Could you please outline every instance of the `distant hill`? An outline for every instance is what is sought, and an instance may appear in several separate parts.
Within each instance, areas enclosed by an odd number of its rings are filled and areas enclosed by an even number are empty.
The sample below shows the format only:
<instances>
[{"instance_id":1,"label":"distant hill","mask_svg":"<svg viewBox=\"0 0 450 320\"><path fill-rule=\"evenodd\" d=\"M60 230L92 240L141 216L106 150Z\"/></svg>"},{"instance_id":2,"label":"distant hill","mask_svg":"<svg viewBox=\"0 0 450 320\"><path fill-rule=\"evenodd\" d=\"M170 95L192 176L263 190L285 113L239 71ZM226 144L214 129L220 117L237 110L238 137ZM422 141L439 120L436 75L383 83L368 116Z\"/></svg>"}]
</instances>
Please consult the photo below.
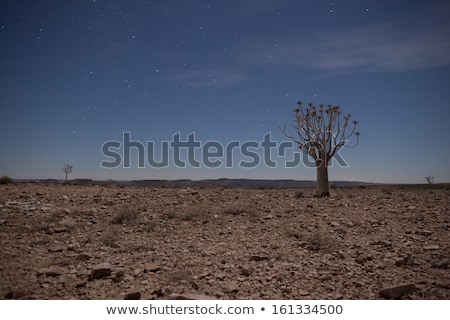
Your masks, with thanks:
<instances>
[{"instance_id":1,"label":"distant hill","mask_svg":"<svg viewBox=\"0 0 450 320\"><path fill-rule=\"evenodd\" d=\"M215 179L193 180L188 179L178 180L136 180L128 182L125 184L139 186L152 186L156 187L161 186L201 187L217 187L240 188L280 188L303 187L315 187L316 182L311 180L299 180L283 179L279 180L259 179L229 179L223 178L221 179ZM372 183L361 182L357 181L331 181L330 184L334 184L338 186L350 186L371 185Z\"/></svg>"},{"instance_id":2,"label":"distant hill","mask_svg":"<svg viewBox=\"0 0 450 320\"><path fill-rule=\"evenodd\" d=\"M121 185L143 187L199 187L212 188L216 187L227 188L284 188L307 187L315 187L316 181L310 180L274 179L276 180L264 179L234 179L223 178L219 179L214 179L192 180L188 179L172 180L137 180L127 181L105 180L79 179L73 179L68 181L68 184L77 185ZM330 185L343 186L361 186L374 185L374 183L355 181L330 181ZM63 184L65 180L49 179L36 180L20 179L15 180L15 182L22 183L32 182L42 184Z\"/></svg>"}]
</instances>

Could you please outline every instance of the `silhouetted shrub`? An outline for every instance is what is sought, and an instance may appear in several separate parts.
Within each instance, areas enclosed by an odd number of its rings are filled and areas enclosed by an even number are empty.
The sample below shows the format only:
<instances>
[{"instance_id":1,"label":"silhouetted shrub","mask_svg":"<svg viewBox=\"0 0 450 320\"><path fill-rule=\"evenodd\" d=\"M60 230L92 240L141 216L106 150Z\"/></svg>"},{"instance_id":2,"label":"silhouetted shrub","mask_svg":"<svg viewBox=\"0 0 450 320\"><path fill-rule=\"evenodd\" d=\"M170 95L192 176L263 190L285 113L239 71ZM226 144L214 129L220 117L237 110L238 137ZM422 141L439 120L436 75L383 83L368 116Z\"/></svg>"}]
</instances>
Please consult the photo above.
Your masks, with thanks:
<instances>
[{"instance_id":1,"label":"silhouetted shrub","mask_svg":"<svg viewBox=\"0 0 450 320\"><path fill-rule=\"evenodd\" d=\"M0 184L8 184L13 182L11 178L9 176L5 175L4 174L1 178L0 176Z\"/></svg>"},{"instance_id":2,"label":"silhouetted shrub","mask_svg":"<svg viewBox=\"0 0 450 320\"><path fill-rule=\"evenodd\" d=\"M303 197L303 192L301 191L299 191L295 193L295 198L298 198L296 199L301 198Z\"/></svg>"}]
</instances>

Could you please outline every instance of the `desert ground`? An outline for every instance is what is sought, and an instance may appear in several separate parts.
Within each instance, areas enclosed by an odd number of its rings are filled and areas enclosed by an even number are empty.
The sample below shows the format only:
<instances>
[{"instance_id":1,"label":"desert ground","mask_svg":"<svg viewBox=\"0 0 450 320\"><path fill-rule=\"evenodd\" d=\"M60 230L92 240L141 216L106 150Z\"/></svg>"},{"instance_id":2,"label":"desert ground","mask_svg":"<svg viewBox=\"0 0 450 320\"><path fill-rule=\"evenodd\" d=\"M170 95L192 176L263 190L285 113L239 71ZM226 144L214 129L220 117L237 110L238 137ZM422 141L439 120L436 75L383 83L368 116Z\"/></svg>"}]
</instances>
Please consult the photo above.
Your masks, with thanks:
<instances>
[{"instance_id":1,"label":"desert ground","mask_svg":"<svg viewBox=\"0 0 450 320\"><path fill-rule=\"evenodd\" d=\"M22 184L0 185L0 299L294 299L450 299L450 242L449 185L334 187L329 198L314 198L312 188L257 188L253 189L213 188L165 188L100 185L89 186Z\"/></svg>"}]
</instances>

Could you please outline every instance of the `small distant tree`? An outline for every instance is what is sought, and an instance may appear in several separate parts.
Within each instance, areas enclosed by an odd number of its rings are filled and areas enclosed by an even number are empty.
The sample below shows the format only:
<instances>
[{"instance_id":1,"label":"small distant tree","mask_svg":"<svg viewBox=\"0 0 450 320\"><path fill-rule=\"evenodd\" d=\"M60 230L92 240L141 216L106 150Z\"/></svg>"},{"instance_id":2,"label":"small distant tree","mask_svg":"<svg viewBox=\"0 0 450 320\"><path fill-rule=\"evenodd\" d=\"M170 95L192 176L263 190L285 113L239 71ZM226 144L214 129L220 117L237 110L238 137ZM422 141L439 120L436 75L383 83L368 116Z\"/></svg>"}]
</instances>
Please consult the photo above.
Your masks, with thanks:
<instances>
[{"instance_id":1,"label":"small distant tree","mask_svg":"<svg viewBox=\"0 0 450 320\"><path fill-rule=\"evenodd\" d=\"M427 176L429 177L425 177L425 178L428 183L429 184L433 184L434 182L434 176Z\"/></svg>"},{"instance_id":2,"label":"small distant tree","mask_svg":"<svg viewBox=\"0 0 450 320\"><path fill-rule=\"evenodd\" d=\"M313 159L316 167L317 175L317 183L314 196L321 197L329 197L328 165L338 149L344 146L349 147L355 147L359 142L360 133L356 131L357 121L351 121L351 114L342 115L340 107L328 105L327 108L320 104L317 108L313 103L309 103L307 108L304 107L301 101L298 101L298 108L294 110L293 128L295 129L295 134L288 134L286 127L280 128L284 135L291 139L299 146L300 150ZM351 146L346 145L349 139L352 135L356 135L356 143Z\"/></svg>"},{"instance_id":3,"label":"small distant tree","mask_svg":"<svg viewBox=\"0 0 450 320\"><path fill-rule=\"evenodd\" d=\"M0 178L0 184L8 184L13 182L12 178L8 177L10 176L4 175L1 177Z\"/></svg>"},{"instance_id":4,"label":"small distant tree","mask_svg":"<svg viewBox=\"0 0 450 320\"><path fill-rule=\"evenodd\" d=\"M69 165L70 164L65 164L61 170L65 173L65 182L67 183L68 178L68 174L72 172L73 170L73 166Z\"/></svg>"}]
</instances>

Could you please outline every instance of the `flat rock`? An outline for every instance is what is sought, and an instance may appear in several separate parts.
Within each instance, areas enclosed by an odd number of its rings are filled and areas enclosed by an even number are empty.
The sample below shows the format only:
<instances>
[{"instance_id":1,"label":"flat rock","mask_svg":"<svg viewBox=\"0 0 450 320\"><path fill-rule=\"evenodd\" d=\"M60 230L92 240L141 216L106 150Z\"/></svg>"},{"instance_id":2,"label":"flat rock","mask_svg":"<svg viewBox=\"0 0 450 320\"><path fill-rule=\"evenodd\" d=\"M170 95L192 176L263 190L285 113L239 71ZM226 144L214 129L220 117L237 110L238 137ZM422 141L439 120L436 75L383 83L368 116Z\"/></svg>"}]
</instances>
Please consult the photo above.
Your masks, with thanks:
<instances>
[{"instance_id":1,"label":"flat rock","mask_svg":"<svg viewBox=\"0 0 450 320\"><path fill-rule=\"evenodd\" d=\"M141 294L140 290L136 289L134 289L125 294L124 299L125 300L140 300L141 296Z\"/></svg>"},{"instance_id":2,"label":"flat rock","mask_svg":"<svg viewBox=\"0 0 450 320\"><path fill-rule=\"evenodd\" d=\"M415 285L411 283L412 284L403 284L391 287L384 288L380 290L380 296L386 299L398 299L405 295L410 294L416 291L416 289Z\"/></svg>"},{"instance_id":3,"label":"flat rock","mask_svg":"<svg viewBox=\"0 0 450 320\"><path fill-rule=\"evenodd\" d=\"M27 292L23 290L11 290L6 293L4 298L7 299L19 299L27 295Z\"/></svg>"},{"instance_id":4,"label":"flat rock","mask_svg":"<svg viewBox=\"0 0 450 320\"><path fill-rule=\"evenodd\" d=\"M270 258L267 256L257 255L253 255L251 256L250 256L249 260L254 261L260 261L267 260Z\"/></svg>"},{"instance_id":5,"label":"flat rock","mask_svg":"<svg viewBox=\"0 0 450 320\"><path fill-rule=\"evenodd\" d=\"M432 268L436 268L445 269L450 265L450 259L442 259L444 260L437 261L432 263Z\"/></svg>"},{"instance_id":6,"label":"flat rock","mask_svg":"<svg viewBox=\"0 0 450 320\"><path fill-rule=\"evenodd\" d=\"M38 274L43 274L50 277L56 277L61 275L67 272L65 268L56 265L52 265L47 268L43 268L38 271Z\"/></svg>"},{"instance_id":7,"label":"flat rock","mask_svg":"<svg viewBox=\"0 0 450 320\"><path fill-rule=\"evenodd\" d=\"M222 289L224 293L235 293L239 291L239 289L238 285L234 282L229 282L225 284L224 284L222 288Z\"/></svg>"},{"instance_id":8,"label":"flat rock","mask_svg":"<svg viewBox=\"0 0 450 320\"><path fill-rule=\"evenodd\" d=\"M48 248L48 252L63 252L65 249L65 247L63 246L52 246Z\"/></svg>"},{"instance_id":9,"label":"flat rock","mask_svg":"<svg viewBox=\"0 0 450 320\"><path fill-rule=\"evenodd\" d=\"M307 291L300 289L298 292L300 296L308 296L310 293Z\"/></svg>"},{"instance_id":10,"label":"flat rock","mask_svg":"<svg viewBox=\"0 0 450 320\"><path fill-rule=\"evenodd\" d=\"M401 257L396 259L395 264L397 266L403 266L412 265L414 262L414 257L410 255L405 256L407 257Z\"/></svg>"},{"instance_id":11,"label":"flat rock","mask_svg":"<svg viewBox=\"0 0 450 320\"><path fill-rule=\"evenodd\" d=\"M427 245L429 246L424 246L423 249L428 251L429 250L438 250L440 248L439 245Z\"/></svg>"},{"instance_id":12,"label":"flat rock","mask_svg":"<svg viewBox=\"0 0 450 320\"><path fill-rule=\"evenodd\" d=\"M112 271L112 267L110 263L106 262L104 263L103 263L93 266L89 277L90 280L99 279L111 275Z\"/></svg>"},{"instance_id":13,"label":"flat rock","mask_svg":"<svg viewBox=\"0 0 450 320\"><path fill-rule=\"evenodd\" d=\"M240 274L245 276L249 276L252 275L253 271L253 269L251 268L247 268L244 267L240 268Z\"/></svg>"},{"instance_id":14,"label":"flat rock","mask_svg":"<svg viewBox=\"0 0 450 320\"><path fill-rule=\"evenodd\" d=\"M53 228L53 231L56 233L63 233L68 231L68 228L65 226L64 226L60 225L62 226L57 226Z\"/></svg>"},{"instance_id":15,"label":"flat rock","mask_svg":"<svg viewBox=\"0 0 450 320\"><path fill-rule=\"evenodd\" d=\"M421 235L428 236L430 236L432 233L432 231L423 229L423 230L418 231L417 233Z\"/></svg>"},{"instance_id":16,"label":"flat rock","mask_svg":"<svg viewBox=\"0 0 450 320\"><path fill-rule=\"evenodd\" d=\"M76 226L77 223L74 220L66 218L66 219L61 220L59 223L62 228L64 227L69 228ZM71 211L67 212L65 213L71 213L69 212ZM65 210L67 210L66 208Z\"/></svg>"},{"instance_id":17,"label":"flat rock","mask_svg":"<svg viewBox=\"0 0 450 320\"><path fill-rule=\"evenodd\" d=\"M218 273L214 276L218 279L221 280L225 279L227 275L224 273Z\"/></svg>"},{"instance_id":18,"label":"flat rock","mask_svg":"<svg viewBox=\"0 0 450 320\"><path fill-rule=\"evenodd\" d=\"M76 260L85 261L86 261L92 258L92 256L86 253L80 253L76 258L78 259Z\"/></svg>"},{"instance_id":19,"label":"flat rock","mask_svg":"<svg viewBox=\"0 0 450 320\"><path fill-rule=\"evenodd\" d=\"M169 297L169 299L174 300L215 300L216 298L211 296L200 294L171 294Z\"/></svg>"},{"instance_id":20,"label":"flat rock","mask_svg":"<svg viewBox=\"0 0 450 320\"><path fill-rule=\"evenodd\" d=\"M158 265L154 263L146 263L144 266L144 272L156 272L160 270L161 270L161 266Z\"/></svg>"}]
</instances>

